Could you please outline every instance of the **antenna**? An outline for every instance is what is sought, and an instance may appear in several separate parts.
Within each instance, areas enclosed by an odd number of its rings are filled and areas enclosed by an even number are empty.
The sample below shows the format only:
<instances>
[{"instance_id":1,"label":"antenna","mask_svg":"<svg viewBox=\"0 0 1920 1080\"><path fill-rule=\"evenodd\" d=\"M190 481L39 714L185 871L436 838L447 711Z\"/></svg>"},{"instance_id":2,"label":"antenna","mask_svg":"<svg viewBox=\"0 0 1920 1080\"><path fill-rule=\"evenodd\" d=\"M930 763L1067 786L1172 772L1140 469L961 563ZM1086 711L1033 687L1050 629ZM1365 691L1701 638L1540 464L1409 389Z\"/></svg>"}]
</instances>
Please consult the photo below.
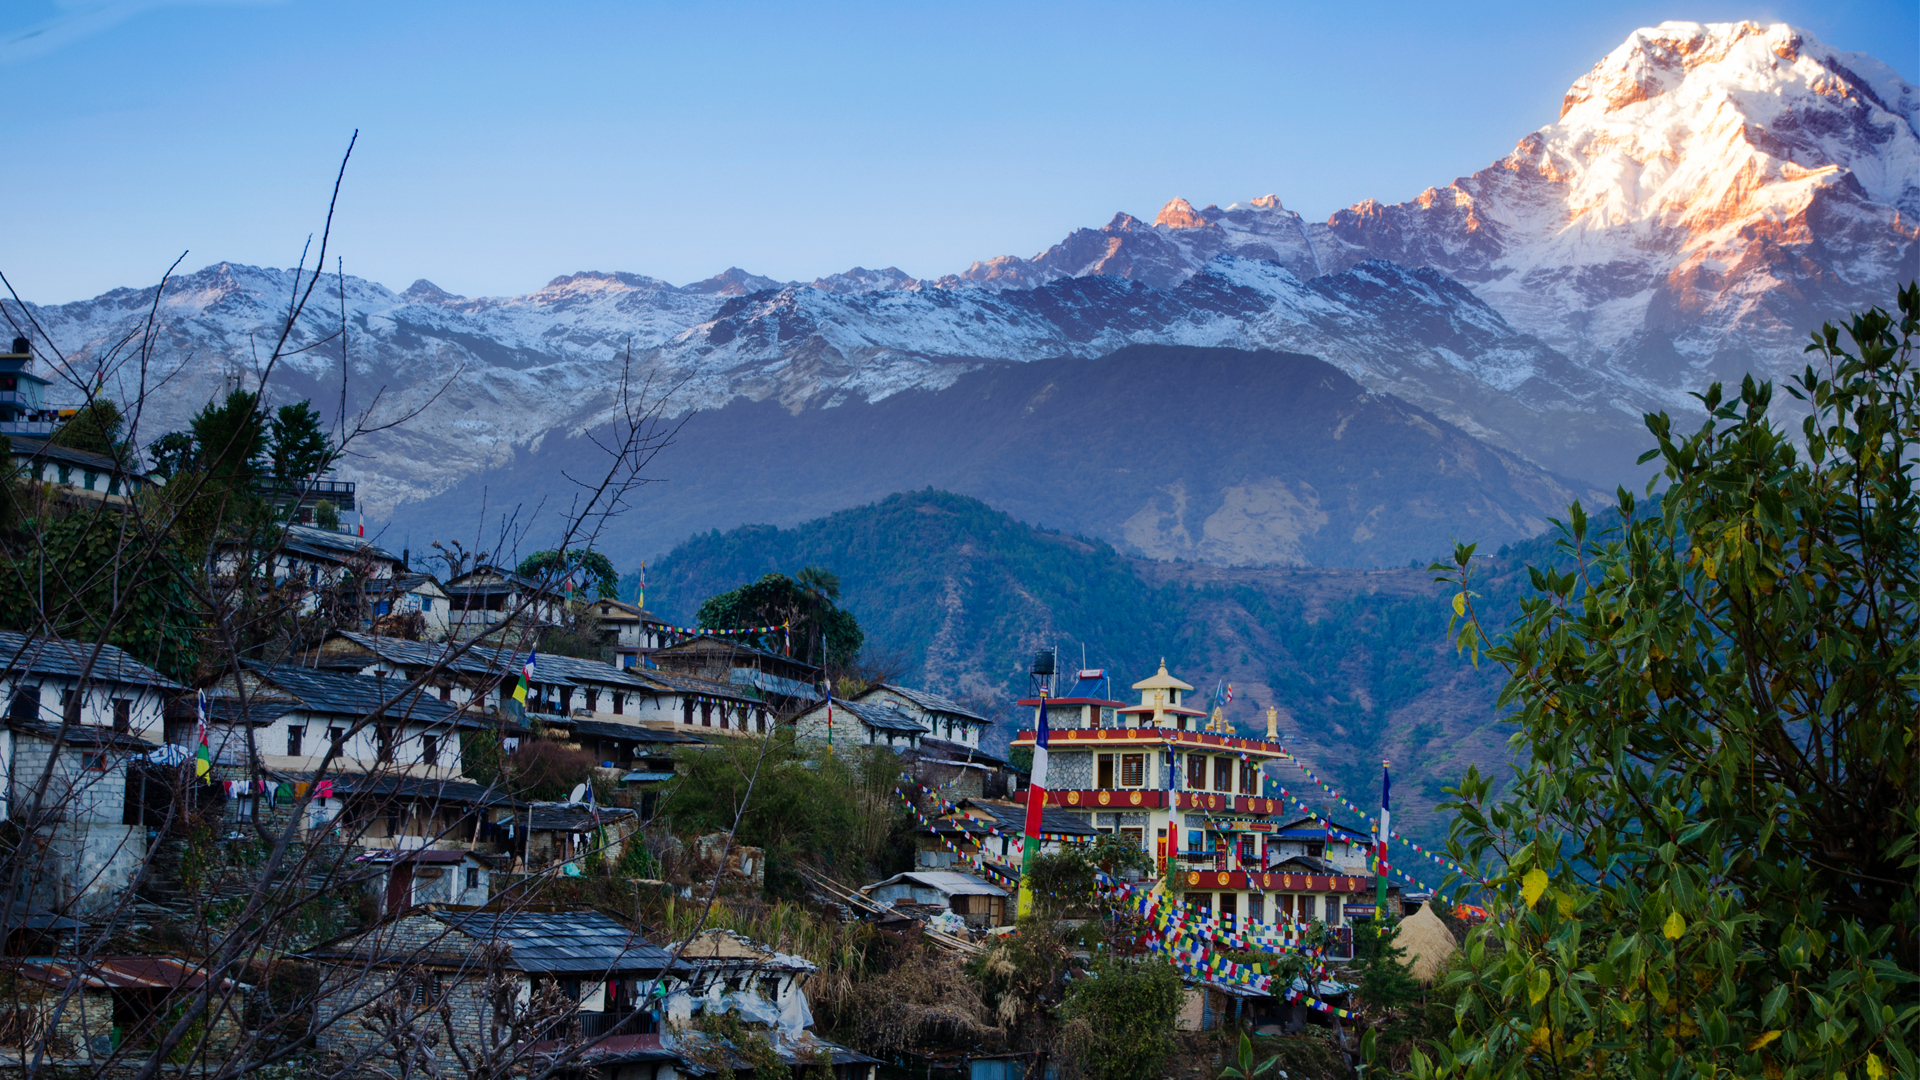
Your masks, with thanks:
<instances>
[{"instance_id":1,"label":"antenna","mask_svg":"<svg viewBox=\"0 0 1920 1080\"><path fill-rule=\"evenodd\" d=\"M582 802L588 790L588 785L583 782L576 785L572 790L567 801L570 804L578 804Z\"/></svg>"}]
</instances>

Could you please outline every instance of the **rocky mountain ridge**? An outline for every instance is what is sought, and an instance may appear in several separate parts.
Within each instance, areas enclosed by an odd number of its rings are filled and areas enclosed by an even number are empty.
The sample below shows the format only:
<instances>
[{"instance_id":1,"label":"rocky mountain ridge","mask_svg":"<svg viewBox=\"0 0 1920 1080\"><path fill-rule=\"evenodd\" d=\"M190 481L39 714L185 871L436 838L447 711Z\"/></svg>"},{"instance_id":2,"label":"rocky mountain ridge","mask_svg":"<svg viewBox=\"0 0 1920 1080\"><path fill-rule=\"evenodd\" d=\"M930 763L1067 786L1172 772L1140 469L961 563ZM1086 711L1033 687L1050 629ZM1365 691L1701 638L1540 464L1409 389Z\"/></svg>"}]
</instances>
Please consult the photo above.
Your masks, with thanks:
<instances>
[{"instance_id":1,"label":"rocky mountain ridge","mask_svg":"<svg viewBox=\"0 0 1920 1080\"><path fill-rule=\"evenodd\" d=\"M1372 391L1395 394L1479 436L1566 474L1609 482L1629 473L1645 409L1691 410L1685 393L1710 379L1796 371L1807 327L1888 298L1915 270L1920 199L1920 94L1873 58L1838 52L1785 25L1669 23L1635 33L1569 90L1561 116L1491 167L1400 204L1363 203L1310 223L1270 196L1223 208L1171 201L1150 224L1122 213L1100 229L1080 230L1032 259L1000 258L927 282L890 267L785 284L736 268L682 287L633 273L563 275L527 296L466 299L421 280L399 293L360 279L327 277L275 380L275 397L345 399L353 410L377 401L375 421L421 409L416 421L364 443L342 474L366 482L373 514L448 491L552 437L587 430L617 414L623 385L641 385L675 415L746 399L802 410L945 386L984 363L1104 354L1137 343L1273 349L1319 355ZM51 340L37 345L74 396L100 379L123 402L150 388L139 422L144 440L173 427L224 386L258 381L258 358L298 280L294 272L219 264L168 283L151 364L100 371L101 358L147 317L154 290L127 289L31 312Z\"/></svg>"}]
</instances>

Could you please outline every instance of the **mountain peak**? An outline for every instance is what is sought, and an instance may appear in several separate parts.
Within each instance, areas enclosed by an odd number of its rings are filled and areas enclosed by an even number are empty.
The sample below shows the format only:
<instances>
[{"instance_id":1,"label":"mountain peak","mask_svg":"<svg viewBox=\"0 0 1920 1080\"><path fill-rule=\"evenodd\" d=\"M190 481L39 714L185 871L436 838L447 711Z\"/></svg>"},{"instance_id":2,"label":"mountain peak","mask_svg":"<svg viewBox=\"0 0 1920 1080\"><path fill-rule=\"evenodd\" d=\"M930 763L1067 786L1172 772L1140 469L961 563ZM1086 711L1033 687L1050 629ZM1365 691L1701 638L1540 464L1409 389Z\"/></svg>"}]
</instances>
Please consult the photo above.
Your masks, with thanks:
<instances>
[{"instance_id":1,"label":"mountain peak","mask_svg":"<svg viewBox=\"0 0 1920 1080\"><path fill-rule=\"evenodd\" d=\"M780 289L784 284L773 279L751 273L737 267L731 267L721 273L707 279L684 286L683 291L691 293L727 296L742 296L763 291Z\"/></svg>"},{"instance_id":2,"label":"mountain peak","mask_svg":"<svg viewBox=\"0 0 1920 1080\"><path fill-rule=\"evenodd\" d=\"M421 278L412 283L399 297L405 301L419 303L439 303L447 301L466 299L461 296L447 292L425 278Z\"/></svg>"},{"instance_id":3,"label":"mountain peak","mask_svg":"<svg viewBox=\"0 0 1920 1080\"><path fill-rule=\"evenodd\" d=\"M1173 229L1190 229L1207 227L1212 223L1198 211L1185 199L1176 197L1166 204L1159 212L1155 219L1155 224Z\"/></svg>"}]
</instances>

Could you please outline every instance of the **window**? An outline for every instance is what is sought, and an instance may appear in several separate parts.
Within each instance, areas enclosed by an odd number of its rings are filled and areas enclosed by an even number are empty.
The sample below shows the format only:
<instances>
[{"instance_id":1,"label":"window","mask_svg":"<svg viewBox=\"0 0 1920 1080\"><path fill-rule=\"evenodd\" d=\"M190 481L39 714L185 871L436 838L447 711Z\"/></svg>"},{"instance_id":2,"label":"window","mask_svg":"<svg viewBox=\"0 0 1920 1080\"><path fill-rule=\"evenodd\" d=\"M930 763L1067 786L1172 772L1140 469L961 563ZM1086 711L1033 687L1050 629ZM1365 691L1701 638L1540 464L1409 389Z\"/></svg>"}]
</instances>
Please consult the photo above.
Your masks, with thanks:
<instances>
[{"instance_id":1,"label":"window","mask_svg":"<svg viewBox=\"0 0 1920 1080\"><path fill-rule=\"evenodd\" d=\"M288 729L286 754L291 757L302 757L303 751L304 726L290 725Z\"/></svg>"},{"instance_id":2,"label":"window","mask_svg":"<svg viewBox=\"0 0 1920 1080\"><path fill-rule=\"evenodd\" d=\"M38 686L22 686L15 689L9 705L8 716L9 720L29 722L37 719L40 702L40 690Z\"/></svg>"},{"instance_id":3,"label":"window","mask_svg":"<svg viewBox=\"0 0 1920 1080\"><path fill-rule=\"evenodd\" d=\"M1325 898L1325 922L1330 926L1340 926L1342 919L1341 897L1337 895L1330 895Z\"/></svg>"},{"instance_id":4,"label":"window","mask_svg":"<svg viewBox=\"0 0 1920 1080\"><path fill-rule=\"evenodd\" d=\"M385 763L394 761L394 733L392 727L388 725L376 725L377 761Z\"/></svg>"},{"instance_id":5,"label":"window","mask_svg":"<svg viewBox=\"0 0 1920 1080\"><path fill-rule=\"evenodd\" d=\"M107 767L107 758L104 751L86 751L81 754L82 762L82 768L87 771L105 772Z\"/></svg>"},{"instance_id":6,"label":"window","mask_svg":"<svg viewBox=\"0 0 1920 1080\"><path fill-rule=\"evenodd\" d=\"M1188 894L1188 904L1190 909L1210 913L1212 909L1212 893L1203 892L1195 894Z\"/></svg>"},{"instance_id":7,"label":"window","mask_svg":"<svg viewBox=\"0 0 1920 1080\"><path fill-rule=\"evenodd\" d=\"M331 751L337 754L344 752L344 745L347 734L347 729L340 727L330 727L328 731Z\"/></svg>"},{"instance_id":8,"label":"window","mask_svg":"<svg viewBox=\"0 0 1920 1080\"><path fill-rule=\"evenodd\" d=\"M405 983L409 1005L432 1005L440 999L440 981L438 975L427 973L422 973L409 976Z\"/></svg>"},{"instance_id":9,"label":"window","mask_svg":"<svg viewBox=\"0 0 1920 1080\"><path fill-rule=\"evenodd\" d=\"M683 698L683 723L689 725L693 724L693 714L694 704L691 698Z\"/></svg>"},{"instance_id":10,"label":"window","mask_svg":"<svg viewBox=\"0 0 1920 1080\"><path fill-rule=\"evenodd\" d=\"M1129 787L1138 787L1144 785L1144 754L1126 754L1121 757L1121 785Z\"/></svg>"},{"instance_id":11,"label":"window","mask_svg":"<svg viewBox=\"0 0 1920 1080\"><path fill-rule=\"evenodd\" d=\"M1318 917L1317 911L1318 897L1311 895L1301 895L1299 899L1299 905L1297 913L1298 921L1305 923L1313 921Z\"/></svg>"},{"instance_id":12,"label":"window","mask_svg":"<svg viewBox=\"0 0 1920 1080\"><path fill-rule=\"evenodd\" d=\"M1235 918L1237 912L1237 894L1224 892L1219 895L1217 916L1223 920Z\"/></svg>"},{"instance_id":13,"label":"window","mask_svg":"<svg viewBox=\"0 0 1920 1080\"><path fill-rule=\"evenodd\" d=\"M83 487L87 490L93 490L97 479L97 473L92 470L83 470L83 474L84 482Z\"/></svg>"},{"instance_id":14,"label":"window","mask_svg":"<svg viewBox=\"0 0 1920 1080\"><path fill-rule=\"evenodd\" d=\"M464 886L466 890L477 890L481 888L481 870L476 867L467 867L464 872Z\"/></svg>"},{"instance_id":15,"label":"window","mask_svg":"<svg viewBox=\"0 0 1920 1080\"><path fill-rule=\"evenodd\" d=\"M1222 756L1214 758L1214 790L1229 793L1232 789L1233 766L1234 762L1229 757Z\"/></svg>"},{"instance_id":16,"label":"window","mask_svg":"<svg viewBox=\"0 0 1920 1080\"><path fill-rule=\"evenodd\" d=\"M453 693L452 684L442 684L439 688L439 699L443 702L451 702Z\"/></svg>"},{"instance_id":17,"label":"window","mask_svg":"<svg viewBox=\"0 0 1920 1080\"><path fill-rule=\"evenodd\" d=\"M1095 787L1099 789L1110 789L1114 787L1114 754L1099 754L1097 758L1097 777Z\"/></svg>"},{"instance_id":18,"label":"window","mask_svg":"<svg viewBox=\"0 0 1920 1080\"><path fill-rule=\"evenodd\" d=\"M439 763L438 756L438 737L430 734L421 735L422 761L426 766L437 767Z\"/></svg>"},{"instance_id":19,"label":"window","mask_svg":"<svg viewBox=\"0 0 1920 1080\"><path fill-rule=\"evenodd\" d=\"M129 699L113 699L113 730L117 733L129 733L131 729L131 714L133 702Z\"/></svg>"},{"instance_id":20,"label":"window","mask_svg":"<svg viewBox=\"0 0 1920 1080\"><path fill-rule=\"evenodd\" d=\"M1252 763L1243 762L1240 767L1240 793L1248 795L1258 795L1260 779L1258 766Z\"/></svg>"},{"instance_id":21,"label":"window","mask_svg":"<svg viewBox=\"0 0 1920 1080\"><path fill-rule=\"evenodd\" d=\"M612 711L614 715L622 715L624 706L625 694L617 691L612 694Z\"/></svg>"},{"instance_id":22,"label":"window","mask_svg":"<svg viewBox=\"0 0 1920 1080\"><path fill-rule=\"evenodd\" d=\"M1201 755L1188 753L1186 757L1188 775L1187 780L1187 787L1193 790L1204 790L1206 786L1207 757Z\"/></svg>"},{"instance_id":23,"label":"window","mask_svg":"<svg viewBox=\"0 0 1920 1080\"><path fill-rule=\"evenodd\" d=\"M701 702L701 724L708 727L712 727L712 717L713 707L711 702Z\"/></svg>"},{"instance_id":24,"label":"window","mask_svg":"<svg viewBox=\"0 0 1920 1080\"><path fill-rule=\"evenodd\" d=\"M424 596L420 598L421 610L424 613L430 613L433 609L433 598Z\"/></svg>"},{"instance_id":25,"label":"window","mask_svg":"<svg viewBox=\"0 0 1920 1080\"><path fill-rule=\"evenodd\" d=\"M1140 827L1123 827L1118 830L1119 835L1131 841L1135 847L1145 851L1145 829Z\"/></svg>"},{"instance_id":26,"label":"window","mask_svg":"<svg viewBox=\"0 0 1920 1080\"><path fill-rule=\"evenodd\" d=\"M1250 894L1248 898L1248 909L1247 914L1249 922L1257 922L1264 921L1264 898L1256 894Z\"/></svg>"},{"instance_id":27,"label":"window","mask_svg":"<svg viewBox=\"0 0 1920 1080\"><path fill-rule=\"evenodd\" d=\"M60 703L63 713L72 704L75 691L70 687L64 687L59 690L59 697Z\"/></svg>"}]
</instances>

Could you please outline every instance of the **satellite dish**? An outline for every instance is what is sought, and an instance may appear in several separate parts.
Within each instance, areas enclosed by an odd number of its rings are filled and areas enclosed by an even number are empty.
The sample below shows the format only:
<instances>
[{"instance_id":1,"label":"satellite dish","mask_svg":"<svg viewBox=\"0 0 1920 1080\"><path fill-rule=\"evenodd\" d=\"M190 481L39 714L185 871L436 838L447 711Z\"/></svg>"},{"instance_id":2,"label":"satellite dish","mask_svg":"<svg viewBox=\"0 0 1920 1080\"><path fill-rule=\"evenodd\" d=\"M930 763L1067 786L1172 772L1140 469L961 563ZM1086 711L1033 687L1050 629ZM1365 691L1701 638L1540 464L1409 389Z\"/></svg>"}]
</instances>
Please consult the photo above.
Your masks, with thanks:
<instances>
[{"instance_id":1,"label":"satellite dish","mask_svg":"<svg viewBox=\"0 0 1920 1080\"><path fill-rule=\"evenodd\" d=\"M568 802L573 804L577 804L582 802L589 789L587 783L579 783L572 790L569 797Z\"/></svg>"}]
</instances>

